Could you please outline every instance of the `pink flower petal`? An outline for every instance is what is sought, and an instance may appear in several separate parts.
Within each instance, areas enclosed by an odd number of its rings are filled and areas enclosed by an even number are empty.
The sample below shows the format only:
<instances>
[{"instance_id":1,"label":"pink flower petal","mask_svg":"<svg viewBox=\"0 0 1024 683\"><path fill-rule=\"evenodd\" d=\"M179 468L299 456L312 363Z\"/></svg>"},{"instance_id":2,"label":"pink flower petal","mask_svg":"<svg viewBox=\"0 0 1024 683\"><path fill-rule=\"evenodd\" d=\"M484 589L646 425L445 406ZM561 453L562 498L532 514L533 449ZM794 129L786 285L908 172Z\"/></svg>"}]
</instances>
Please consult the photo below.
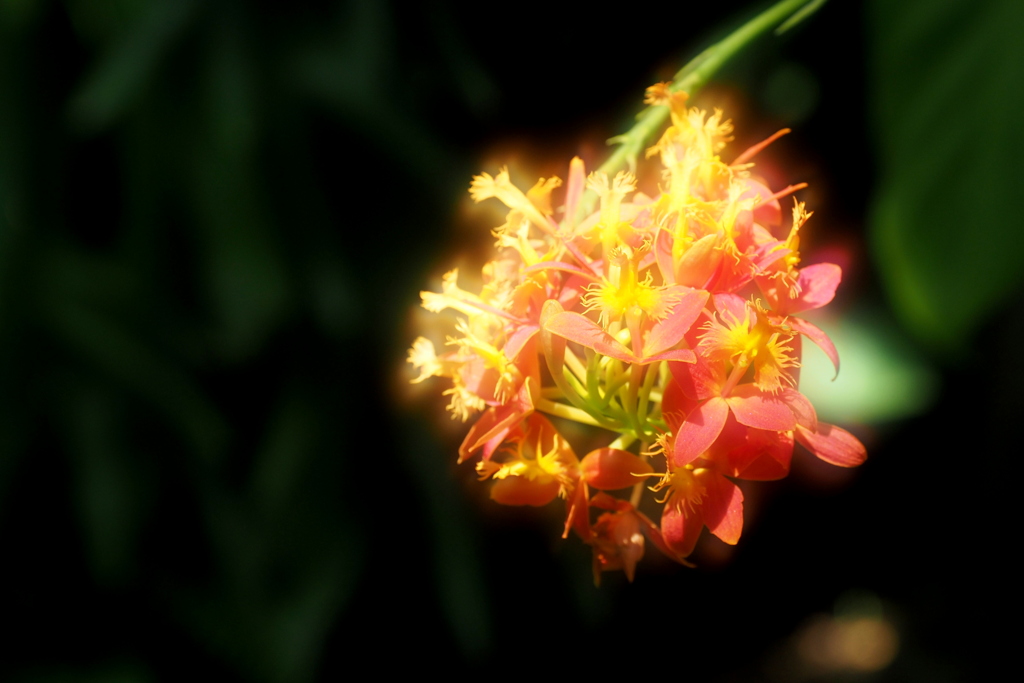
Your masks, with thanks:
<instances>
[{"instance_id":1,"label":"pink flower petal","mask_svg":"<svg viewBox=\"0 0 1024 683\"><path fill-rule=\"evenodd\" d=\"M720 292L713 295L713 303L720 316L727 314L737 321L743 321L747 316L747 302L741 297L735 294L724 292Z\"/></svg>"},{"instance_id":2,"label":"pink flower petal","mask_svg":"<svg viewBox=\"0 0 1024 683\"><path fill-rule=\"evenodd\" d=\"M781 394L781 398L792 411L796 419L797 423L812 431L817 430L817 419L816 412L812 404L805 396L795 389L787 388L782 390Z\"/></svg>"},{"instance_id":3,"label":"pink flower petal","mask_svg":"<svg viewBox=\"0 0 1024 683\"><path fill-rule=\"evenodd\" d=\"M684 420L686 415L696 407L698 401L687 397L683 392L678 381L670 381L664 392L662 402L662 414L670 430L674 432ZM669 363L670 367L676 363Z\"/></svg>"},{"instance_id":4,"label":"pink flower petal","mask_svg":"<svg viewBox=\"0 0 1024 683\"><path fill-rule=\"evenodd\" d=\"M752 280L756 269L750 255L743 253L733 253L722 258L717 276L707 288L721 292L735 292Z\"/></svg>"},{"instance_id":5,"label":"pink flower petal","mask_svg":"<svg viewBox=\"0 0 1024 683\"><path fill-rule=\"evenodd\" d=\"M865 447L856 437L839 427L825 423L819 422L817 431L812 431L802 426L798 426L796 432L796 439L815 455L826 462L842 467L853 467L862 464L866 459L867 455Z\"/></svg>"},{"instance_id":6,"label":"pink flower petal","mask_svg":"<svg viewBox=\"0 0 1024 683\"><path fill-rule=\"evenodd\" d=\"M779 296L780 314L789 315L812 309L820 308L831 302L842 277L842 270L839 265L828 263L821 263L808 266L800 270L797 282L802 293L795 299L791 299L783 294Z\"/></svg>"},{"instance_id":7,"label":"pink flower petal","mask_svg":"<svg viewBox=\"0 0 1024 683\"><path fill-rule=\"evenodd\" d=\"M738 385L726 400L738 422L744 425L755 428L776 431L787 431L796 427L796 420L793 412L779 395L769 393L756 388L753 384Z\"/></svg>"},{"instance_id":8,"label":"pink flower petal","mask_svg":"<svg viewBox=\"0 0 1024 683\"><path fill-rule=\"evenodd\" d=\"M522 349L533 337L539 330L539 325L528 324L517 327L508 337L502 350L506 357L515 362Z\"/></svg>"},{"instance_id":9,"label":"pink flower petal","mask_svg":"<svg viewBox=\"0 0 1024 683\"><path fill-rule=\"evenodd\" d=\"M638 360L624 345L619 342L596 323L582 315L574 312L562 312L554 315L545 322L545 329L555 334L594 350L601 354L627 362L634 362Z\"/></svg>"},{"instance_id":10,"label":"pink flower petal","mask_svg":"<svg viewBox=\"0 0 1024 683\"><path fill-rule=\"evenodd\" d=\"M472 356L459 370L459 376L462 383L467 390L480 397L492 405L499 405L498 401L493 397L498 378L498 372L493 368L487 367L483 359L477 356Z\"/></svg>"},{"instance_id":11,"label":"pink flower petal","mask_svg":"<svg viewBox=\"0 0 1024 683\"><path fill-rule=\"evenodd\" d=\"M731 415L722 433L710 449L708 458L723 475L750 480L775 480L783 478L788 474L793 450L794 440L791 432L780 432L751 428L738 423Z\"/></svg>"},{"instance_id":12,"label":"pink flower petal","mask_svg":"<svg viewBox=\"0 0 1024 683\"><path fill-rule=\"evenodd\" d=\"M694 351L687 349L674 349L650 356L645 356L635 361L640 364L647 364L659 361L675 361L690 364L695 363L697 357Z\"/></svg>"},{"instance_id":13,"label":"pink flower petal","mask_svg":"<svg viewBox=\"0 0 1024 683\"><path fill-rule=\"evenodd\" d=\"M714 442L722 431L729 413L729 405L721 397L714 397L700 404L689 413L676 432L673 454L673 463L676 468L690 463L702 455Z\"/></svg>"},{"instance_id":14,"label":"pink flower petal","mask_svg":"<svg viewBox=\"0 0 1024 683\"><path fill-rule=\"evenodd\" d=\"M753 210L754 219L757 223L769 227L774 227L781 224L781 207L778 199L772 198L774 194L768 187L754 180L746 179L742 181L748 188L741 194L741 199L757 197L758 201ZM771 197L770 201L764 201Z\"/></svg>"},{"instance_id":15,"label":"pink flower petal","mask_svg":"<svg viewBox=\"0 0 1024 683\"><path fill-rule=\"evenodd\" d=\"M792 350L790 355L800 363L802 359L802 355L803 337L799 334L792 336L788 343ZM787 368L795 386L799 386L801 369L799 365L795 367Z\"/></svg>"},{"instance_id":16,"label":"pink flower petal","mask_svg":"<svg viewBox=\"0 0 1024 683\"><path fill-rule=\"evenodd\" d=\"M794 445L793 432L770 432L762 430L749 429L751 436L750 443L756 443L757 438L763 442L757 458L752 461L735 476L746 480L767 481L782 479L789 474Z\"/></svg>"},{"instance_id":17,"label":"pink flower petal","mask_svg":"<svg viewBox=\"0 0 1024 683\"><path fill-rule=\"evenodd\" d=\"M723 250L714 248L718 245L718 234L714 234L705 236L693 243L680 259L676 273L676 283L699 288L704 288L716 276L723 257Z\"/></svg>"},{"instance_id":18,"label":"pink flower petal","mask_svg":"<svg viewBox=\"0 0 1024 683\"><path fill-rule=\"evenodd\" d=\"M761 244L757 249L753 260L759 270L764 270L793 252L792 250L784 247L785 241L770 241ZM760 276L756 278L758 285L763 290L772 288L767 284L771 283L771 278Z\"/></svg>"},{"instance_id":19,"label":"pink flower petal","mask_svg":"<svg viewBox=\"0 0 1024 683\"><path fill-rule=\"evenodd\" d=\"M542 261L541 262L528 267L523 270L524 273L530 273L543 270L557 270L567 272L593 282L601 282L599 278L588 271L574 264L564 262Z\"/></svg>"},{"instance_id":20,"label":"pink flower petal","mask_svg":"<svg viewBox=\"0 0 1024 683\"><path fill-rule=\"evenodd\" d=\"M654 247L654 251L661 275L664 283L671 285L675 283L675 275L673 271L672 250L672 236L668 230L659 230L655 238Z\"/></svg>"},{"instance_id":21,"label":"pink flower petal","mask_svg":"<svg viewBox=\"0 0 1024 683\"><path fill-rule=\"evenodd\" d=\"M565 338L554 334L545 327L546 322L553 316L563 312L563 308L557 300L549 299L543 305L540 317L540 332L541 350L544 356L549 370L554 377L561 377L566 344Z\"/></svg>"},{"instance_id":22,"label":"pink flower petal","mask_svg":"<svg viewBox=\"0 0 1024 683\"><path fill-rule=\"evenodd\" d=\"M724 369L724 363L720 362L710 363L704 356L697 356L695 363L686 365L674 363L669 364L670 371L684 394L692 400L701 400L720 395L722 387L726 379Z\"/></svg>"},{"instance_id":23,"label":"pink flower petal","mask_svg":"<svg viewBox=\"0 0 1024 683\"><path fill-rule=\"evenodd\" d=\"M575 225L576 211L584 191L586 176L584 163L580 157L576 156L570 162L565 199L565 206L564 219L571 225Z\"/></svg>"},{"instance_id":24,"label":"pink flower petal","mask_svg":"<svg viewBox=\"0 0 1024 683\"><path fill-rule=\"evenodd\" d=\"M705 497L701 504L705 523L713 534L728 544L735 545L741 536L743 524L743 495L737 485L712 469L698 469L695 473L696 477L705 488Z\"/></svg>"},{"instance_id":25,"label":"pink flower petal","mask_svg":"<svg viewBox=\"0 0 1024 683\"><path fill-rule=\"evenodd\" d=\"M576 275L571 275L565 281L560 291L557 296L557 300L565 310L571 310L577 306L581 298L584 294L591 281L590 277L585 279Z\"/></svg>"},{"instance_id":26,"label":"pink flower petal","mask_svg":"<svg viewBox=\"0 0 1024 683\"><path fill-rule=\"evenodd\" d=\"M499 437L503 438L514 424L524 417L533 413L534 406L529 388L530 382L524 382L514 398L506 404L488 409L470 429L459 448L459 463L463 462L482 446Z\"/></svg>"},{"instance_id":27,"label":"pink flower petal","mask_svg":"<svg viewBox=\"0 0 1024 683\"><path fill-rule=\"evenodd\" d=\"M838 376L840 364L837 350L829 337L819 328L807 321L799 318L787 318L787 324L802 335L806 336L823 350L831 361L835 369L836 376Z\"/></svg>"},{"instance_id":28,"label":"pink flower petal","mask_svg":"<svg viewBox=\"0 0 1024 683\"><path fill-rule=\"evenodd\" d=\"M684 558L692 553L704 525L702 514L699 506L694 510L683 510L682 506L672 505L666 505L662 514L660 527L661 539L677 559Z\"/></svg>"},{"instance_id":29,"label":"pink flower petal","mask_svg":"<svg viewBox=\"0 0 1024 683\"><path fill-rule=\"evenodd\" d=\"M682 287L677 286L670 289L685 292L666 317L653 326L645 341L644 348L644 357L654 356L671 348L679 343L697 320L707 301L709 294L701 290L687 290Z\"/></svg>"}]
</instances>

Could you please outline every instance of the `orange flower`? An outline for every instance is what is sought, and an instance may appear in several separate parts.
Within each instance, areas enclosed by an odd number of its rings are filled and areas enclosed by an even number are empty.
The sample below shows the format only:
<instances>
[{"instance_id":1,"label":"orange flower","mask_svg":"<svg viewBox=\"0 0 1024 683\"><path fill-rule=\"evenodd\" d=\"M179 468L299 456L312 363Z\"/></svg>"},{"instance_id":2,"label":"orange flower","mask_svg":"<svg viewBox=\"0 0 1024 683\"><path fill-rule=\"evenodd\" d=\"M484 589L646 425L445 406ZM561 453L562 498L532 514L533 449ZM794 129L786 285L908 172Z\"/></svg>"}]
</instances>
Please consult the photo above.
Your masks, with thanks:
<instances>
[{"instance_id":1,"label":"orange flower","mask_svg":"<svg viewBox=\"0 0 1024 683\"><path fill-rule=\"evenodd\" d=\"M424 336L415 340L408 359L418 373L413 382L446 377L452 417L478 416L459 448L459 462L480 455L476 468L481 480L491 480L490 498L500 504L541 506L562 498L567 509L563 537L572 531L592 547L595 583L605 571L622 570L631 582L647 541L678 563L686 564L704 527L726 543L736 544L743 530L743 494L733 479L762 480L785 477L797 442L823 460L846 468L864 462L866 449L849 431L819 422L811 404L797 389L803 336L822 347L838 369L838 353L824 332L796 315L829 303L842 277L838 265L820 264L800 268L800 235L811 213L798 201L785 229L779 198L803 188L802 183L774 192L750 173L752 157L787 131L781 131L728 163L721 158L733 127L718 109L712 114L687 106L688 96L663 84L648 89L648 104L668 107L672 124L647 152L662 163L661 185L649 196L640 190L633 172L587 174L580 158L571 161L563 196L559 178L541 178L525 193L514 184L509 170L474 176L470 190L473 200L498 199L509 209L504 223L493 231L498 255L485 265L479 293L460 288L455 269L445 274L440 292L422 292L423 306L432 312L453 311L458 319L441 355ZM605 444L578 460L568 439L544 413L608 435ZM642 513L648 477L659 478L651 490L662 493L659 525Z\"/></svg>"}]
</instances>

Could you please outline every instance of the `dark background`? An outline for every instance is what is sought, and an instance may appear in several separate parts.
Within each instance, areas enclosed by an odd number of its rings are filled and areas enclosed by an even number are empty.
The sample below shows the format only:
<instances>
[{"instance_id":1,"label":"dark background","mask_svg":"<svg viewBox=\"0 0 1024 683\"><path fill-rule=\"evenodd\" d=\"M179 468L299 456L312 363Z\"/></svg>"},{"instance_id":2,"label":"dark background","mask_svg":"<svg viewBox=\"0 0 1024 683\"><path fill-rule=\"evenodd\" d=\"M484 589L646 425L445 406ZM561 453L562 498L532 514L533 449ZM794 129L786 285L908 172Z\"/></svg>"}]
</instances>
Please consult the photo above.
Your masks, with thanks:
<instances>
[{"instance_id":1,"label":"dark background","mask_svg":"<svg viewBox=\"0 0 1024 683\"><path fill-rule=\"evenodd\" d=\"M942 345L907 312L877 202L912 210L916 196L932 210L919 243L941 282L976 291L971 263L951 260L933 241L982 258L995 249L1014 273L1019 239L1017 141L994 134L1016 126L1017 83L950 53L965 31L985 57L997 44L983 34L1002 3L908 3L899 10L836 0L789 34L759 41L703 94L704 107L722 103L738 125L735 152L786 125L796 130L769 151L790 182L807 181L814 249L836 244L852 255L836 308L867 307L911 343L915 359L941 371L942 388L928 414L869 425L847 425L867 442L871 458L857 471L830 470L803 453L790 479L749 489L745 536L735 551L704 542L694 571L648 556L632 586L617 574L592 587L588 548L561 539L558 510L495 510L470 468L453 462L462 427L443 418L439 382L409 396L404 354L414 336L417 296L453 264L480 266L494 214L467 206L469 177L511 161L521 185L565 169L572 154L598 165L604 139L627 128L648 84L669 78L689 57L760 8L742 3L634 3L609 16L575 2L501 6L446 0L419 3L138 0L10 0L0 5L0 534L3 547L0 680L170 681L210 672L224 681L336 681L372 660L376 673L441 670L447 675L671 676L700 681L816 680L969 681L1010 660L1010 583L1011 470L1022 377L1014 358L1022 320L1014 278L992 284ZM801 658L798 643L817 615L880 614L900 635L893 665L872 675L815 668ZM955 218L987 197L961 188L985 187L1014 209L985 211L979 226ZM942 143L972 137L1008 162L983 165ZM933 99L912 99L918 73L952 73ZM905 171L908 157L950 170L943 184ZM943 133L911 148L903 132L937 125ZM958 78L997 93L990 101L955 88ZM975 127L978 108L1005 128Z\"/></svg>"}]
</instances>

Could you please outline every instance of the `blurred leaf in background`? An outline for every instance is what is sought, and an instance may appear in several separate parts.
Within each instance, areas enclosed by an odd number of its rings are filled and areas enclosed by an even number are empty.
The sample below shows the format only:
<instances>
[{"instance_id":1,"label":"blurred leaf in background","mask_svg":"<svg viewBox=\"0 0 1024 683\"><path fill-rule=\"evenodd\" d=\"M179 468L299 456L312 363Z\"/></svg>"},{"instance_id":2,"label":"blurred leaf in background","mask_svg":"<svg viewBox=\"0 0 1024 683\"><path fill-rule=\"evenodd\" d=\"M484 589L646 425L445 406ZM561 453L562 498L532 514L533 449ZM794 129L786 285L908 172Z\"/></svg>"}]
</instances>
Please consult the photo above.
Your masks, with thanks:
<instances>
[{"instance_id":1,"label":"blurred leaf in background","mask_svg":"<svg viewBox=\"0 0 1024 683\"><path fill-rule=\"evenodd\" d=\"M353 347L356 311L350 256L341 245L325 182L314 180L316 110L289 95L291 80L279 69L304 21L293 10L266 17L248 3L153 1L38 2L0 4L0 302L3 390L0 525L12 557L6 569L9 584L23 586L7 615L23 625L0 662L0 678L50 665L102 670L105 659L140 657L163 674L208 658L233 676L256 681L310 680L316 672L326 638L364 569L365 532L339 450L362 411L346 391L353 377L337 359ZM187 653L171 660L163 649Z\"/></svg>"},{"instance_id":2,"label":"blurred leaf in background","mask_svg":"<svg viewBox=\"0 0 1024 683\"><path fill-rule=\"evenodd\" d=\"M1019 118L1024 106L1024 5L1014 0L990 0L985 2L913 0L896 4L879 1L869 3L869 102L878 149L879 175L872 215L872 240L882 282L899 317L920 343L946 354L961 353L968 348L977 331L1019 288L1024 278L1024 232L1017 203L1024 192L1024 176L1012 170L1024 149L1024 129Z\"/></svg>"},{"instance_id":3,"label":"blurred leaf in background","mask_svg":"<svg viewBox=\"0 0 1024 683\"><path fill-rule=\"evenodd\" d=\"M830 336L840 355L842 368L837 376L826 354L813 345L806 345L802 360L800 391L811 400L821 420L847 424L891 424L923 413L934 404L940 389L940 380L937 372L917 352L891 320L876 312L868 313L853 310L838 319L814 321Z\"/></svg>"}]
</instances>

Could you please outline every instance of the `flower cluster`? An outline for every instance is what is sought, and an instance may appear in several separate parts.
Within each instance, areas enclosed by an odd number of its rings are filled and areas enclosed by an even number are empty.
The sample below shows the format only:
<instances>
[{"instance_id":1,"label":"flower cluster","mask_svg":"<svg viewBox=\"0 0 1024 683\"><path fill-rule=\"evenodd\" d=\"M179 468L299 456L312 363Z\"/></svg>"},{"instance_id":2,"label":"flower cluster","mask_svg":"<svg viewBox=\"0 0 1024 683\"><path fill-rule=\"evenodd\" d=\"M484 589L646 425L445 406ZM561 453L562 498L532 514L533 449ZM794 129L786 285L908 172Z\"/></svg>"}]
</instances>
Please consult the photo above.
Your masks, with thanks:
<instances>
[{"instance_id":1,"label":"flower cluster","mask_svg":"<svg viewBox=\"0 0 1024 683\"><path fill-rule=\"evenodd\" d=\"M566 511L565 535L572 531L593 548L595 580L602 571L622 569L631 580L647 541L684 565L704 527L728 544L736 544L743 528L743 496L734 479L769 480L787 476L795 441L826 462L845 467L859 465L867 456L863 446L849 431L818 421L813 405L797 390L803 337L820 346L839 370L836 348L820 329L797 315L830 303L842 276L839 266L824 263L800 267L799 236L811 213L795 199L789 221L779 201L804 185L773 191L752 174L749 159L785 130L727 163L719 156L731 138L732 124L717 110L711 114L687 105L687 95L660 84L648 89L646 103L670 109L671 125L647 153L663 165L658 194L643 194L631 172L587 174L579 157L571 160L564 194L560 178L542 178L525 193L511 183L507 170L474 177L469 191L476 202L495 197L509 208L505 223L493 231L498 255L484 266L479 294L460 288L457 270L445 274L441 292L422 292L422 305L431 312L454 309L459 320L442 353L426 337L415 339L408 359L419 372L413 383L437 376L449 379L450 412L464 421L476 417L459 450L459 462L477 458L476 470L498 504L540 506L562 498ZM547 416L580 422L616 435L608 444L580 457ZM588 195L599 198L598 210L588 211ZM559 208L552 200L556 189L562 195Z\"/></svg>"}]
</instances>

